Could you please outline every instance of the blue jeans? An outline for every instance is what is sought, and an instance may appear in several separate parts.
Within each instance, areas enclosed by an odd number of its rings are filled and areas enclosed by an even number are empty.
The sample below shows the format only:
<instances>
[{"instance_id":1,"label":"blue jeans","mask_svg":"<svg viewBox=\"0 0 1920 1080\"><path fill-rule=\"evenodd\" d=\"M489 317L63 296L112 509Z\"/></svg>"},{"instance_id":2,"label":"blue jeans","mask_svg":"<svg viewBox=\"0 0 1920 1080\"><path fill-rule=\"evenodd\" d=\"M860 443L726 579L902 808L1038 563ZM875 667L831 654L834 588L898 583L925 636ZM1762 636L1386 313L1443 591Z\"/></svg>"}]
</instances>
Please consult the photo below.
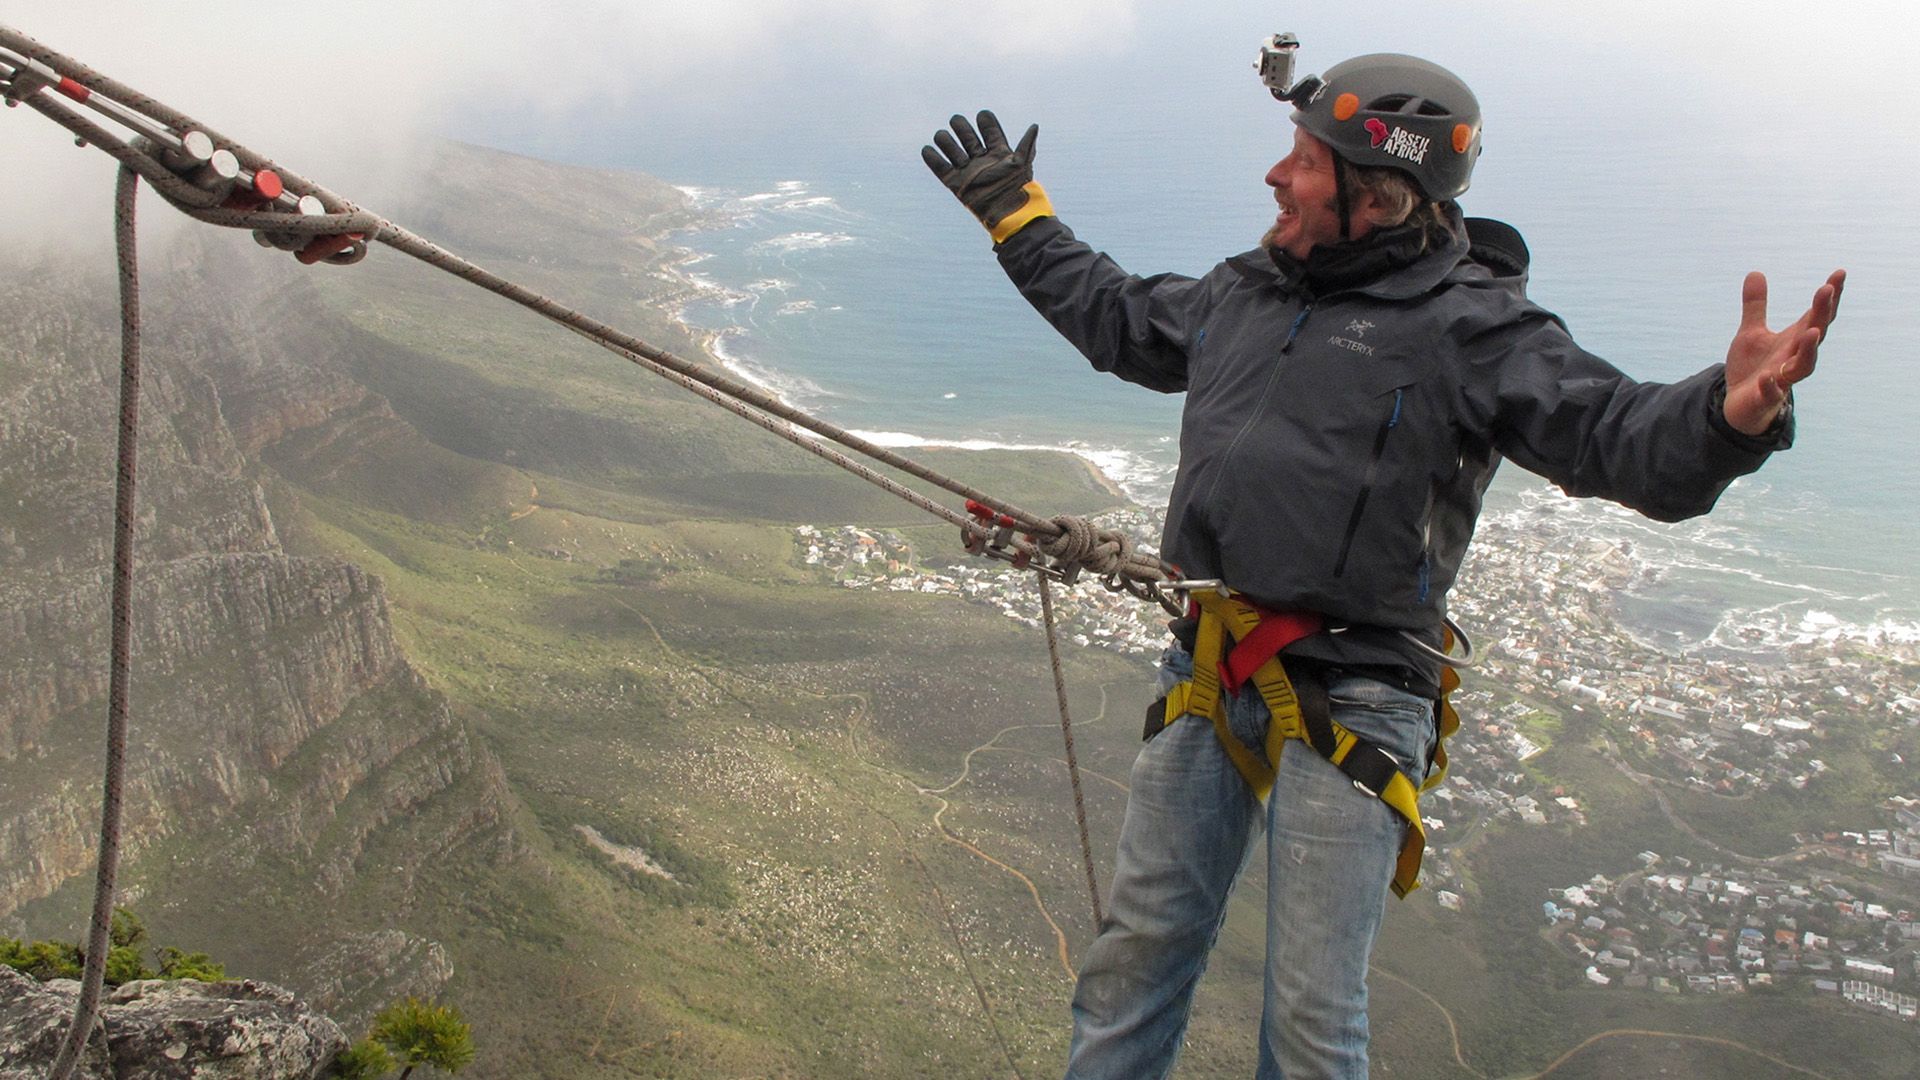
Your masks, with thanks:
<instances>
[{"instance_id":1,"label":"blue jeans","mask_svg":"<svg viewBox=\"0 0 1920 1080\"><path fill-rule=\"evenodd\" d=\"M1135 762L1106 917L1081 969L1073 1001L1074 1027L1067 1076L1070 1080L1135 1080L1164 1077L1172 1070L1182 1044L1195 989L1224 919L1230 894L1256 843L1266 838L1268 877L1264 1002L1257 1077L1263 1080L1366 1077L1368 1037L1366 971L1405 827L1401 818L1302 742L1287 742L1268 804L1260 804L1221 748L1208 719L1188 715L1146 743ZM1338 675L1328 686L1334 720L1384 746L1417 782L1435 736L1432 701L1369 678ZM1248 745L1262 746L1270 715L1257 690L1248 685L1228 701L1229 726ZM1193 658L1176 647L1163 655L1162 691L1190 675Z\"/></svg>"}]
</instances>

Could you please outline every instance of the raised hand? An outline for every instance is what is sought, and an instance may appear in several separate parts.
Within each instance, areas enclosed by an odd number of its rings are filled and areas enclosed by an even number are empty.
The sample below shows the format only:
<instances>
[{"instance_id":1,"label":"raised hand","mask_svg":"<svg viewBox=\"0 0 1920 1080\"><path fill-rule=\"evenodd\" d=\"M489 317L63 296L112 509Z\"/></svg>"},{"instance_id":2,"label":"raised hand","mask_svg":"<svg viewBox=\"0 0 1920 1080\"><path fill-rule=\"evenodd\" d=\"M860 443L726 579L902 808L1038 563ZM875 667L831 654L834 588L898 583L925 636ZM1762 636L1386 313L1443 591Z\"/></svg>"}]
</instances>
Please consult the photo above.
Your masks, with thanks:
<instances>
[{"instance_id":1,"label":"raised hand","mask_svg":"<svg viewBox=\"0 0 1920 1080\"><path fill-rule=\"evenodd\" d=\"M923 146L922 157L930 169L987 228L997 244L1035 218L1053 213L1043 191L1033 179L1032 165L1038 125L1031 125L1016 147L1010 147L997 118L989 110L978 113L978 131L964 116L955 114L950 121L952 132L940 131L933 136L933 145Z\"/></svg>"},{"instance_id":2,"label":"raised hand","mask_svg":"<svg viewBox=\"0 0 1920 1080\"><path fill-rule=\"evenodd\" d=\"M1844 270L1836 270L1815 293L1811 305L1794 323L1776 332L1766 326L1768 287L1765 275L1757 271L1748 274L1742 288L1742 319L1727 352L1725 418L1732 427L1751 436L1765 433L1775 422L1786 403L1791 386L1813 374L1818 349L1837 312L1846 277Z\"/></svg>"}]
</instances>

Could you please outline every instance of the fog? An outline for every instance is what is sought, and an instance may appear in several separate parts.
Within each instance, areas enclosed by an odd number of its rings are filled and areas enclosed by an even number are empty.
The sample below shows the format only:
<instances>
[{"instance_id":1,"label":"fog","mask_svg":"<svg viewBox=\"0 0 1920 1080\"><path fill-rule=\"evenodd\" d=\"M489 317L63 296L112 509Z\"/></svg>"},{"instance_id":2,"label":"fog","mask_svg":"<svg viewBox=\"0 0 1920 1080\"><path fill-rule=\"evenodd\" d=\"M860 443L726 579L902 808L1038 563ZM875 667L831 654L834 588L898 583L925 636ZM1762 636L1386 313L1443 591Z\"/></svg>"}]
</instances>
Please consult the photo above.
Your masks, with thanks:
<instances>
[{"instance_id":1,"label":"fog","mask_svg":"<svg viewBox=\"0 0 1920 1080\"><path fill-rule=\"evenodd\" d=\"M1362 21L1318 7L1291 13L1274 5L1230 2L1195 11L1132 2L975 3L966 7L927 0L572 2L555 14L531 3L343 0L263 17L257 4L51 0L9 3L0 20L163 101L375 209L394 192L420 138L444 135L546 156L660 168L698 159L703 142L721 138L817 166L827 126L837 143L909 156L948 112L993 106L1015 122L1041 117L1051 129L1042 144L1102 163L1102 145L1137 154L1238 127L1270 133L1277 113L1252 82L1250 63L1259 38L1283 28L1301 34L1303 72L1365 50L1409 51L1440 60L1468 79L1487 106L1489 159L1535 126L1592 131L1596 153L1632 153L1635 139L1697 140L1702 153L1739 153L1791 184L1857 183L1860 168L1909 175L1920 154L1902 115L1894 75L1920 47L1920 15L1896 3L1676 2L1617 0L1601 5L1547 5L1521 0L1435 3ZM13 246L103 235L113 169L103 154L75 150L65 133L28 110L0 114L0 241Z\"/></svg>"},{"instance_id":2,"label":"fog","mask_svg":"<svg viewBox=\"0 0 1920 1080\"><path fill-rule=\"evenodd\" d=\"M956 54L1005 60L1117 48L1134 33L1127 4L1086 0L1047 4L1038 16L1009 0L978 0L964 18L936 0L833 0L801 6L766 0L704 0L701 4L573 2L554 15L545 6L501 0L401 3L348 0L273 9L221 0L185 4L106 0L25 0L0 9L0 22L161 101L331 188L370 205L404 176L411 146L422 137L453 133L497 143L473 116L509 116L522 134L566 121L712 96L717 104L801 79L819 85L818 71L858 66L875 49L915 67L948 67ZM21 107L0 118L0 241L11 245L72 238L78 229L105 235L114 166L102 153L76 151L66 131ZM1016 22L1023 32L1012 36L998 29Z\"/></svg>"}]
</instances>

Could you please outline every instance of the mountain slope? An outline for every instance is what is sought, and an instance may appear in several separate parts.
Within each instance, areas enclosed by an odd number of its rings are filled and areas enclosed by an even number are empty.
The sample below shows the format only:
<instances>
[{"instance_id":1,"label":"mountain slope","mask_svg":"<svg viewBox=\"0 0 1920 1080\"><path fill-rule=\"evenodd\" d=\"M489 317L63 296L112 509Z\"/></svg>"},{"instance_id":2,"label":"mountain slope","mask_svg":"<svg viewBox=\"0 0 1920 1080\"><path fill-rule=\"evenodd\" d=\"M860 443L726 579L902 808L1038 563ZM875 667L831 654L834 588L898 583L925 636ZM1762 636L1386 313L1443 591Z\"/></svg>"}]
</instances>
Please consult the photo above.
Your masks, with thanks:
<instances>
[{"instance_id":1,"label":"mountain slope","mask_svg":"<svg viewBox=\"0 0 1920 1080\"><path fill-rule=\"evenodd\" d=\"M476 1077L1045 1076L1064 1061L1070 970L1093 933L1040 635L988 605L883 588L851 590L802 560L796 524L892 529L921 565L958 557L949 528L522 311L385 250L355 268L302 268L241 238L200 232L148 260L148 438L128 895L161 937L306 991L353 1028L398 994L441 995L476 1022ZM0 933L73 937L85 920L103 689L115 314L106 273L50 263L0 278L0 854ZM1609 1029L1678 1028L1737 1040L1835 1075L1898 1076L1916 1041L1880 1018L1800 995L1672 999L1570 988L1538 927L1539 894L1649 844L1692 853L1593 748L1598 721L1567 714L1561 740L1530 766L1577 792L1593 827L1492 825L1455 857L1476 887L1466 919L1418 897L1391 907L1373 979L1376 1076L1480 1076L1530 1072ZM702 355L700 336L671 318L685 292L673 230L700 224L676 190L648 179L448 145L426 164L434 197L395 215L453 248L689 357ZM1106 876L1150 673L1141 661L1084 647L1066 656L1096 858ZM1264 907L1255 865L1223 928L1183 1061L1183 1076L1247 1075L1257 1028ZM1113 496L1064 455L929 451L930 462L1046 513L1103 509ZM1727 1045L1687 1046L1702 1075L1748 1075L1758 1058ZM1590 1052L1561 1068L1599 1070Z\"/></svg>"}]
</instances>

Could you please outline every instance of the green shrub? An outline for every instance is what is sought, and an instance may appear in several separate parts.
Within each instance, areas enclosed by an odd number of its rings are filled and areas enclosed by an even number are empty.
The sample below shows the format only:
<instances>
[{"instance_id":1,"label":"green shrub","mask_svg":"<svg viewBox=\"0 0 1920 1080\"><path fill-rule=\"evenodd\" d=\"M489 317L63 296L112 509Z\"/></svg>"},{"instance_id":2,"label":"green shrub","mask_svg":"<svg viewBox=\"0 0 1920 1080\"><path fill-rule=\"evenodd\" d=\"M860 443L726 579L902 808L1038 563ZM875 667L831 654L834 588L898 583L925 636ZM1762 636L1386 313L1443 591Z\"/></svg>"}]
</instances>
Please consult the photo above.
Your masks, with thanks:
<instances>
[{"instance_id":1,"label":"green shrub","mask_svg":"<svg viewBox=\"0 0 1920 1080\"><path fill-rule=\"evenodd\" d=\"M453 1074L470 1063L476 1054L469 1027L453 1007L426 1004L412 997L385 1008L375 1019L369 1038L384 1045L404 1067L400 1077L405 1080L417 1066L424 1065Z\"/></svg>"},{"instance_id":2,"label":"green shrub","mask_svg":"<svg viewBox=\"0 0 1920 1080\"><path fill-rule=\"evenodd\" d=\"M155 977L155 972L146 967L139 951L129 946L116 946L109 951L104 974L104 982L110 986L118 986L125 983Z\"/></svg>"},{"instance_id":3,"label":"green shrub","mask_svg":"<svg viewBox=\"0 0 1920 1080\"><path fill-rule=\"evenodd\" d=\"M7 938L0 945L0 954L4 954L4 963L18 971L42 981L58 978L80 978L84 961L82 952L78 945L46 941L27 944Z\"/></svg>"},{"instance_id":4,"label":"green shrub","mask_svg":"<svg viewBox=\"0 0 1920 1080\"><path fill-rule=\"evenodd\" d=\"M110 948L105 965L104 982L111 986L151 978L218 981L226 978L224 966L212 960L206 953L189 953L170 946L158 950L158 971L148 967L143 957L149 940L144 924L132 911L122 908L115 910L109 932ZM49 941L28 943L0 937L0 963L42 981L59 978L80 979L84 973L85 949L76 943Z\"/></svg>"},{"instance_id":5,"label":"green shrub","mask_svg":"<svg viewBox=\"0 0 1920 1080\"><path fill-rule=\"evenodd\" d=\"M113 913L110 926L109 939L113 947L131 949L137 954L144 953L149 943L147 931L142 920L131 909L116 907Z\"/></svg>"},{"instance_id":6,"label":"green shrub","mask_svg":"<svg viewBox=\"0 0 1920 1080\"><path fill-rule=\"evenodd\" d=\"M374 1080L394 1069L397 1063L384 1045L369 1037L338 1055L333 1064L331 1076L338 1080Z\"/></svg>"},{"instance_id":7,"label":"green shrub","mask_svg":"<svg viewBox=\"0 0 1920 1080\"><path fill-rule=\"evenodd\" d=\"M201 952L188 953L168 945L159 950L159 977L165 979L191 979L210 982L226 979L224 966L212 960L208 954Z\"/></svg>"}]
</instances>

